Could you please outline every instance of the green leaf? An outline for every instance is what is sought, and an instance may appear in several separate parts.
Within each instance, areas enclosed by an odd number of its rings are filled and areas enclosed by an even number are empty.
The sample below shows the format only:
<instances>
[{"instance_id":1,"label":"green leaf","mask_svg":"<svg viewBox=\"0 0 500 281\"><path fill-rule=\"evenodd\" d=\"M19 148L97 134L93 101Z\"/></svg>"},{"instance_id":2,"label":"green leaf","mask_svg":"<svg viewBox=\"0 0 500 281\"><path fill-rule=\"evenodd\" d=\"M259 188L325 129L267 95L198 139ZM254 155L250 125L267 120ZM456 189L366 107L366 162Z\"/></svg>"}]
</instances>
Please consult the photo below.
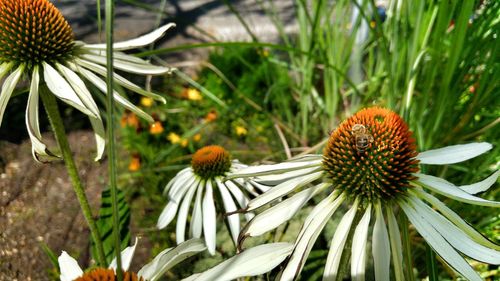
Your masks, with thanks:
<instances>
[{"instance_id":1,"label":"green leaf","mask_svg":"<svg viewBox=\"0 0 500 281\"><path fill-rule=\"evenodd\" d=\"M106 262L109 265L115 256L114 246L113 231L112 208L111 193L109 188L103 190L101 197L101 207L99 211L99 217L97 221L97 225L103 244ZM118 204L119 218L120 232L121 250L125 249L130 244L130 232L129 228L130 218L130 210L123 191L118 189L118 194L117 195L118 199L117 206ZM94 259L97 255L94 241L92 241L92 256Z\"/></svg>"}]
</instances>

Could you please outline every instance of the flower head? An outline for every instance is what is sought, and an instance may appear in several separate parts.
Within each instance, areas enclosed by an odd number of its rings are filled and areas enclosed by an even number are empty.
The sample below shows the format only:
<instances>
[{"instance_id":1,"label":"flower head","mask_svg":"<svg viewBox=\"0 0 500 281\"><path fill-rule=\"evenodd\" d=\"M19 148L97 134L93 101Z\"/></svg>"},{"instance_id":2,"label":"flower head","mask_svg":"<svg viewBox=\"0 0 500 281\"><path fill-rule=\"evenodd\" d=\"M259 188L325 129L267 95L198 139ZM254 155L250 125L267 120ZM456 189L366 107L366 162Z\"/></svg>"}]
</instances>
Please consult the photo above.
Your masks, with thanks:
<instances>
[{"instance_id":1,"label":"flower head","mask_svg":"<svg viewBox=\"0 0 500 281\"><path fill-rule=\"evenodd\" d=\"M235 129L236 135L239 136L243 136L247 135L248 132L246 128L242 126L236 126Z\"/></svg>"},{"instance_id":2,"label":"flower head","mask_svg":"<svg viewBox=\"0 0 500 281\"><path fill-rule=\"evenodd\" d=\"M34 158L55 156L43 142L39 129L38 112L39 95L46 92L39 87L45 84L50 93L88 116L96 136L97 150L96 160L99 160L104 152L104 127L96 104L85 82L89 82L106 94L106 84L103 79L107 74L106 67L105 44L87 44L75 41L72 30L60 12L48 0L0 0L0 79L8 74L3 83L0 95L0 125L3 118L3 114L14 89L24 75L30 77L30 87L26 115L26 124L32 144L32 150ZM113 44L114 52L114 67L125 72L146 75L157 75L169 72L171 68L156 66L136 57L125 54L119 51L132 49L150 44L163 35L174 24L168 24L150 33L134 39ZM163 97L145 90L114 72L115 83L129 90L160 101L165 102ZM148 121L153 122L152 117L128 101L117 92L113 92L116 102Z\"/></svg>"},{"instance_id":3,"label":"flower head","mask_svg":"<svg viewBox=\"0 0 500 281\"><path fill-rule=\"evenodd\" d=\"M236 204L245 209L248 202L248 194L255 196L267 190L268 187L251 180L247 181L240 179L224 181L224 177L240 169L247 167L236 160L231 160L230 155L223 147L213 145L201 148L193 155L191 166L180 171L167 185L164 192L168 194L168 202L157 221L157 227L161 229L167 227L177 215L176 228L176 237L177 243L183 242L186 235L186 226L189 209L192 205L189 237L200 238L203 234L210 254L215 254L216 232L216 211L215 204L222 205L227 214L227 220L232 239L236 244L240 228L240 215L233 212L237 211ZM247 221L251 218L252 214L245 214ZM218 192L220 196L214 196L214 187ZM221 197L221 201L214 199Z\"/></svg>"},{"instance_id":4,"label":"flower head","mask_svg":"<svg viewBox=\"0 0 500 281\"><path fill-rule=\"evenodd\" d=\"M419 153L415 151L416 146L407 125L395 112L381 108L369 108L361 111L345 121L331 135L323 155L309 155L280 164L259 166L242 169L228 176L229 180L243 176L265 184L273 182L277 185L248 203L247 210L252 211L278 199L283 200L257 215L247 224L240 237L241 242L248 236L261 235L293 217L310 199L323 191L329 191L329 195L314 207L301 228L293 250L280 276L280 280L293 280L300 274L307 257L322 229L343 204L350 206L338 225L332 238L324 272L324 280L337 280L341 259L349 236L352 235L351 260L351 276L353 280L365 280L365 270L370 222L374 220L371 243L375 280L390 280L391 258L396 280L404 280L401 239L395 213L402 210L416 229L444 261L468 280L482 280L459 253L480 261L493 264L500 264L500 248L477 232L437 198L426 190L466 203L500 208L500 203L483 199L472 195L486 190L494 184L500 173L496 172L481 182L465 186L456 186L443 179L419 173L418 164L445 165L461 162L477 156L491 149L491 145L487 143L475 143L451 146Z\"/></svg>"},{"instance_id":5,"label":"flower head","mask_svg":"<svg viewBox=\"0 0 500 281\"><path fill-rule=\"evenodd\" d=\"M122 267L123 273L123 280L138 281L153 281L157 280L168 270L183 260L205 250L206 248L201 239L195 239L189 240L181 244L174 248L169 248L161 252L149 263L145 265L137 272L129 271L129 267L133 257L138 240L137 239L134 245L125 249L121 252ZM116 258L112 261L108 268L95 268L85 272L80 268L76 260L63 251L58 260L60 271L60 281L109 281L116 280Z\"/></svg>"},{"instance_id":6,"label":"flower head","mask_svg":"<svg viewBox=\"0 0 500 281\"><path fill-rule=\"evenodd\" d=\"M167 137L168 140L173 144L179 143L181 141L181 137L177 134L174 132L170 132Z\"/></svg>"},{"instance_id":7,"label":"flower head","mask_svg":"<svg viewBox=\"0 0 500 281\"><path fill-rule=\"evenodd\" d=\"M149 130L150 134L155 135L157 135L163 133L164 129L162 123L160 121L156 121L150 125Z\"/></svg>"}]
</instances>

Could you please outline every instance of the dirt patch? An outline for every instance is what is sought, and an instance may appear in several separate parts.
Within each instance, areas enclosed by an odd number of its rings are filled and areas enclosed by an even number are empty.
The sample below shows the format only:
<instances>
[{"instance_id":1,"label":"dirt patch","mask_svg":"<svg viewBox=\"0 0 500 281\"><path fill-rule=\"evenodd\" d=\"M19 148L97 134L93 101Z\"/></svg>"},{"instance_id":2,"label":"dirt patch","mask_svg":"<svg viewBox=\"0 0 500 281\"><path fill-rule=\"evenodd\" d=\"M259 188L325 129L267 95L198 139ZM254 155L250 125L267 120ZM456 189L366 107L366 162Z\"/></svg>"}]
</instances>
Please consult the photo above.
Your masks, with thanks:
<instances>
[{"instance_id":1,"label":"dirt patch","mask_svg":"<svg viewBox=\"0 0 500 281\"><path fill-rule=\"evenodd\" d=\"M31 145L28 140L20 145L8 144L1 144L0 151L3 164L0 173L0 280L49 280L51 264L48 258L40 246L41 242L47 244L57 255L63 250L79 258L80 264L84 265L88 263L89 255L89 234L64 166L63 162L56 162L45 164L36 163L31 156ZM95 150L94 138L92 132L77 132L69 134L69 140L72 146L79 171L92 207L96 211L99 204L100 192L106 180L106 164L93 162ZM54 141L47 141L53 145Z\"/></svg>"}]
</instances>

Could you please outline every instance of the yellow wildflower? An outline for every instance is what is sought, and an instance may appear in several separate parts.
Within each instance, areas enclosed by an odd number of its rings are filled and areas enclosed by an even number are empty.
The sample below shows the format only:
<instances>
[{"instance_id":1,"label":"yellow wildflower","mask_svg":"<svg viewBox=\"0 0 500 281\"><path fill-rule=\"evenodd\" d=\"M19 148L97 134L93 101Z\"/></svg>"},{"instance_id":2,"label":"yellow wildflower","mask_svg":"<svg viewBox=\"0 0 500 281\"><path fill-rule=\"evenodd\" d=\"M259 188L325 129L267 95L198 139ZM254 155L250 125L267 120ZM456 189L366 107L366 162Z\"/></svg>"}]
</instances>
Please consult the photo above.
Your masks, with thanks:
<instances>
[{"instance_id":1,"label":"yellow wildflower","mask_svg":"<svg viewBox=\"0 0 500 281\"><path fill-rule=\"evenodd\" d=\"M168 140L173 144L179 143L181 141L181 137L177 134L173 132L171 132L167 137Z\"/></svg>"},{"instance_id":2,"label":"yellow wildflower","mask_svg":"<svg viewBox=\"0 0 500 281\"><path fill-rule=\"evenodd\" d=\"M246 128L242 126L236 126L235 129L237 135L239 136L243 136L247 135L248 132Z\"/></svg>"},{"instance_id":3,"label":"yellow wildflower","mask_svg":"<svg viewBox=\"0 0 500 281\"><path fill-rule=\"evenodd\" d=\"M140 102L141 105L145 107L150 107L152 106L154 102L152 98L146 97L141 97Z\"/></svg>"},{"instance_id":4,"label":"yellow wildflower","mask_svg":"<svg viewBox=\"0 0 500 281\"><path fill-rule=\"evenodd\" d=\"M140 125L139 120L136 114L132 112L124 113L122 117L121 116L120 124L122 128L129 126L135 128L135 129L139 128Z\"/></svg>"},{"instance_id":5,"label":"yellow wildflower","mask_svg":"<svg viewBox=\"0 0 500 281\"><path fill-rule=\"evenodd\" d=\"M201 140L201 135L199 132L197 135L196 133L193 137L193 141L198 142Z\"/></svg>"},{"instance_id":6,"label":"yellow wildflower","mask_svg":"<svg viewBox=\"0 0 500 281\"><path fill-rule=\"evenodd\" d=\"M206 122L211 122L216 120L217 118L217 112L215 110L211 110L205 117L206 118L204 118Z\"/></svg>"},{"instance_id":7,"label":"yellow wildflower","mask_svg":"<svg viewBox=\"0 0 500 281\"><path fill-rule=\"evenodd\" d=\"M188 140L186 139L182 139L180 145L183 147L187 147L188 143Z\"/></svg>"},{"instance_id":8,"label":"yellow wildflower","mask_svg":"<svg viewBox=\"0 0 500 281\"><path fill-rule=\"evenodd\" d=\"M187 88L189 89L185 89L183 95L184 98L194 101L197 101L202 100L203 97L202 96L199 90L198 90L194 88Z\"/></svg>"}]
</instances>

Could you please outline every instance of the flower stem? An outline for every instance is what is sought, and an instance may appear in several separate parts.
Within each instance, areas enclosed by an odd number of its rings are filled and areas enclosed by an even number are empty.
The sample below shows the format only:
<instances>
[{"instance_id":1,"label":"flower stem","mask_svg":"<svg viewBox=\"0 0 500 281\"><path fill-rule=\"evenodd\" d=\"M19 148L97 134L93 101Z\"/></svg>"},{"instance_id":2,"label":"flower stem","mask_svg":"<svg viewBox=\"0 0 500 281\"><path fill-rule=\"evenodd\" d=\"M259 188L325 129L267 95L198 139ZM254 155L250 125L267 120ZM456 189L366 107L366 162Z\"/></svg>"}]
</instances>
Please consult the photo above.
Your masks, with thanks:
<instances>
[{"instance_id":1,"label":"flower stem","mask_svg":"<svg viewBox=\"0 0 500 281\"><path fill-rule=\"evenodd\" d=\"M409 223L408 219L405 214L401 212L398 218L399 220L398 225L402 226L401 227L401 231L404 261L405 265L405 270L406 280L411 281L415 281L413 270L411 247L409 231Z\"/></svg>"},{"instance_id":2,"label":"flower stem","mask_svg":"<svg viewBox=\"0 0 500 281\"><path fill-rule=\"evenodd\" d=\"M92 216L92 212L76 167L72 153L69 145L64 126L58 107L56 99L48 90L45 86L41 86L40 89L41 98L48 115L49 120L62 154L64 162L74 190L86 221L90 229L91 235L97 247L97 263L101 266L106 266L103 245L96 223Z\"/></svg>"},{"instance_id":3,"label":"flower stem","mask_svg":"<svg viewBox=\"0 0 500 281\"><path fill-rule=\"evenodd\" d=\"M426 247L426 265L428 273L429 279L429 281L438 281L438 274L436 260L436 255L432 248L427 244Z\"/></svg>"},{"instance_id":4,"label":"flower stem","mask_svg":"<svg viewBox=\"0 0 500 281\"><path fill-rule=\"evenodd\" d=\"M115 142L114 125L114 95L113 48L114 3L114 0L106 0L105 13L105 18L106 22L105 26L106 30L106 69L107 73L106 77L107 89L107 107L106 114L107 118L108 162L109 185L111 193L112 204L113 234L115 245L115 252L117 267L116 276L118 281L122 281L123 279L121 256L121 250L120 231L118 205L117 191L116 168Z\"/></svg>"}]
</instances>

